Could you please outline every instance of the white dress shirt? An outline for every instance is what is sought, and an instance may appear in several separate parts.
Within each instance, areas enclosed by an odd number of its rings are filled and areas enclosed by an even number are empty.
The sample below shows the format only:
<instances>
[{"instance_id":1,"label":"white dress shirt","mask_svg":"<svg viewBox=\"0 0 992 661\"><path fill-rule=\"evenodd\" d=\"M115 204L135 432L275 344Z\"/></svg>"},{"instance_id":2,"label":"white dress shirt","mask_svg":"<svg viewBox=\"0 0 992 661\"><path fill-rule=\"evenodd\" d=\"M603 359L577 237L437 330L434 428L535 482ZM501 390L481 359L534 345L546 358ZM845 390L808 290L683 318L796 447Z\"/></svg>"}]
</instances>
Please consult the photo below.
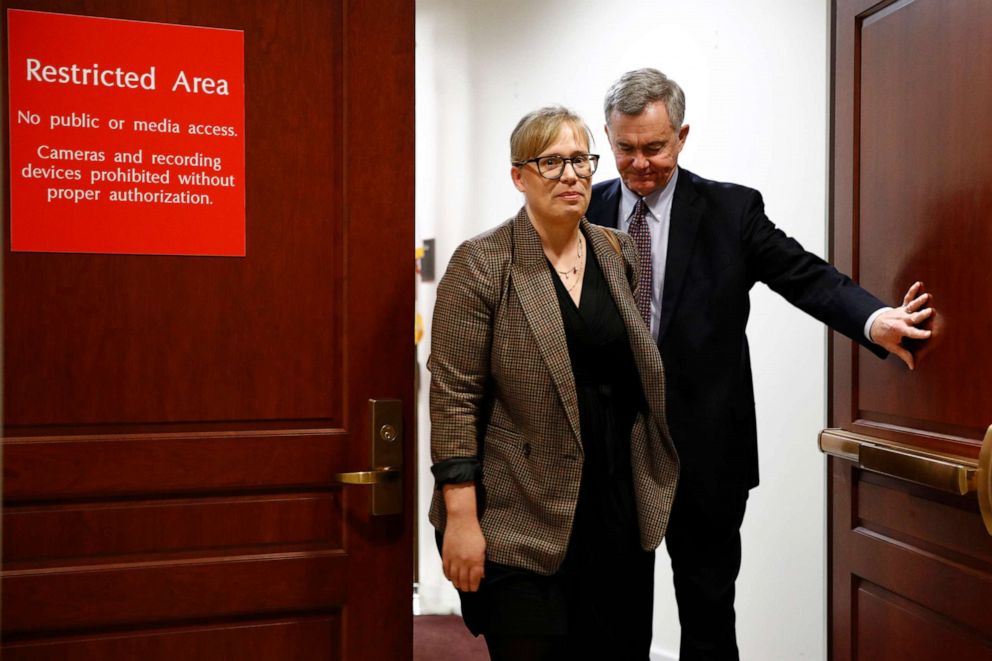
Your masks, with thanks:
<instances>
[{"instance_id":1,"label":"white dress shirt","mask_svg":"<svg viewBox=\"0 0 992 661\"><path fill-rule=\"evenodd\" d=\"M676 168L670 180L664 188L643 198L647 208L645 218L651 239L651 250L653 274L652 279L650 330L653 337L657 342L659 332L664 279L667 257L672 206L679 168ZM642 198L622 184L619 210L618 214L620 230L628 233L635 205Z\"/></svg>"}]
</instances>

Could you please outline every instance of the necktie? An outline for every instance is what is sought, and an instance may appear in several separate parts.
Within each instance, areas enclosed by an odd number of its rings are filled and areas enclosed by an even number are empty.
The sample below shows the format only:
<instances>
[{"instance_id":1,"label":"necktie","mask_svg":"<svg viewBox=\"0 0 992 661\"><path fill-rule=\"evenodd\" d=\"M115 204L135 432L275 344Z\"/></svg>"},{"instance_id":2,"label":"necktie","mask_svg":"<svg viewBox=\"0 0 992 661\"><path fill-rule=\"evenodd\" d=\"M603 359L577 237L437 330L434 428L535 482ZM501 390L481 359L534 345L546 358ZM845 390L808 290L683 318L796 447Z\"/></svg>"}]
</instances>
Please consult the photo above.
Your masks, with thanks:
<instances>
[{"instance_id":1,"label":"necktie","mask_svg":"<svg viewBox=\"0 0 992 661\"><path fill-rule=\"evenodd\" d=\"M651 299L653 288L653 267L651 255L651 238L646 219L646 205L643 199L639 199L635 206L628 229L628 233L634 241L638 252L640 264L640 272L639 285L635 296L635 300L639 311L649 330L651 326Z\"/></svg>"}]
</instances>

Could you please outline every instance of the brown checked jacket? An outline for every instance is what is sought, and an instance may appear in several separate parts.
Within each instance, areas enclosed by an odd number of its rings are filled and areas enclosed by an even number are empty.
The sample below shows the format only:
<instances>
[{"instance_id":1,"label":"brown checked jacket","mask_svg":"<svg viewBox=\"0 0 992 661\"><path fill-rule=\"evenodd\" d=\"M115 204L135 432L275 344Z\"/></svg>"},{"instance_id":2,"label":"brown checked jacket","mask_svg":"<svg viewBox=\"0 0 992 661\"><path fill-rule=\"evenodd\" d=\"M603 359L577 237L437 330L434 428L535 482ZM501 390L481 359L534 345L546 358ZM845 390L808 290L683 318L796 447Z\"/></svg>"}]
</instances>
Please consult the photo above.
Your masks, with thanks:
<instances>
[{"instance_id":1,"label":"brown checked jacket","mask_svg":"<svg viewBox=\"0 0 992 661\"><path fill-rule=\"evenodd\" d=\"M477 483L480 521L490 561L547 574L557 571L566 553L579 493L583 455L576 390L558 301L539 237L524 208L515 217L458 246L438 287L432 329L430 409L432 459L436 464L456 458L477 459L482 468ZM631 441L631 458L642 548L655 549L664 537L678 478L678 461L666 423L664 374L658 349L640 317L632 293L637 277L637 254L631 237L611 229L619 240L621 253L617 253L603 231L583 219L580 226L599 264L625 324L647 405L634 422ZM445 527L444 495L438 488L431 503L430 520L439 531Z\"/></svg>"}]
</instances>

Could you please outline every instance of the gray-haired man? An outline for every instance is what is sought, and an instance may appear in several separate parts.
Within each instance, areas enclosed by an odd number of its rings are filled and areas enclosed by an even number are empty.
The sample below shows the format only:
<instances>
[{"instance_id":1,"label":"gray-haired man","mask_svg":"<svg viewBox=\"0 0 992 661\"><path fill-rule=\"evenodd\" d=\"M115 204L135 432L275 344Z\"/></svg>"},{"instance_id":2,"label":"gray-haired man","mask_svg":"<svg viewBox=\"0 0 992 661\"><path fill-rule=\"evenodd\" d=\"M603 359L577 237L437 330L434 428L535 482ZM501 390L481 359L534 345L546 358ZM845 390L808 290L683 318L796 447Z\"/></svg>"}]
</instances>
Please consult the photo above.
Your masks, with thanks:
<instances>
[{"instance_id":1,"label":"gray-haired man","mask_svg":"<svg viewBox=\"0 0 992 661\"><path fill-rule=\"evenodd\" d=\"M891 351L913 368L913 356L900 345L902 338L927 338L930 332L915 327L933 313L920 283L912 285L899 308L890 308L780 230L765 216L761 194L742 186L706 180L678 166L678 158L690 131L684 122L685 96L679 85L654 68L625 73L608 91L605 102L606 130L621 178L595 185L587 216L592 222L629 231L641 250L641 286L650 286L650 312L644 315L663 357L667 384L669 425L681 461L681 478L665 542L672 562L682 632L680 660L738 658L735 629L734 588L741 561L740 530L749 490L758 484L757 440L751 370L745 329L749 312L749 290L758 281L763 282L791 303L884 358Z\"/></svg>"}]
</instances>

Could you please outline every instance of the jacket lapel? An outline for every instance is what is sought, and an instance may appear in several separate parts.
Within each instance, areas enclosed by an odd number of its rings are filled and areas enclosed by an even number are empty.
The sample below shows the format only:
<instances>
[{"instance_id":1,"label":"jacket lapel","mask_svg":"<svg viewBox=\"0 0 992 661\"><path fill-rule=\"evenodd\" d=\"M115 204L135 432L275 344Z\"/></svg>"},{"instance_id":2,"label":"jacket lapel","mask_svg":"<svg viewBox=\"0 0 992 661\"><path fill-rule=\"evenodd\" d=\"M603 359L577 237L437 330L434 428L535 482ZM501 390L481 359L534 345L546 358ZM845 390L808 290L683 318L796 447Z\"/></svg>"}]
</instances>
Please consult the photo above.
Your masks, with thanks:
<instances>
[{"instance_id":1,"label":"jacket lapel","mask_svg":"<svg viewBox=\"0 0 992 661\"><path fill-rule=\"evenodd\" d=\"M668 248L661 313L658 337L661 342L671 321L683 287L687 267L690 261L702 214L699 199L691 183L692 174L685 170L680 170L671 211Z\"/></svg>"},{"instance_id":2,"label":"jacket lapel","mask_svg":"<svg viewBox=\"0 0 992 661\"><path fill-rule=\"evenodd\" d=\"M513 224L513 250L512 283L531 330L532 335L554 383L577 442L581 446L580 425L576 389L561 313L551 274L547 265L539 236L532 225L524 207L515 218Z\"/></svg>"},{"instance_id":3,"label":"jacket lapel","mask_svg":"<svg viewBox=\"0 0 992 661\"><path fill-rule=\"evenodd\" d=\"M651 335L643 321L630 288L626 273L626 265L622 256L618 255L600 230L583 219L582 228L588 237L614 301L626 328L632 351L641 379L643 390L655 415L663 415L663 410L656 410L656 404L663 400L659 397L652 397L652 394L660 393L662 387L659 381L663 376L657 366L647 365L647 357L656 352Z\"/></svg>"}]
</instances>

